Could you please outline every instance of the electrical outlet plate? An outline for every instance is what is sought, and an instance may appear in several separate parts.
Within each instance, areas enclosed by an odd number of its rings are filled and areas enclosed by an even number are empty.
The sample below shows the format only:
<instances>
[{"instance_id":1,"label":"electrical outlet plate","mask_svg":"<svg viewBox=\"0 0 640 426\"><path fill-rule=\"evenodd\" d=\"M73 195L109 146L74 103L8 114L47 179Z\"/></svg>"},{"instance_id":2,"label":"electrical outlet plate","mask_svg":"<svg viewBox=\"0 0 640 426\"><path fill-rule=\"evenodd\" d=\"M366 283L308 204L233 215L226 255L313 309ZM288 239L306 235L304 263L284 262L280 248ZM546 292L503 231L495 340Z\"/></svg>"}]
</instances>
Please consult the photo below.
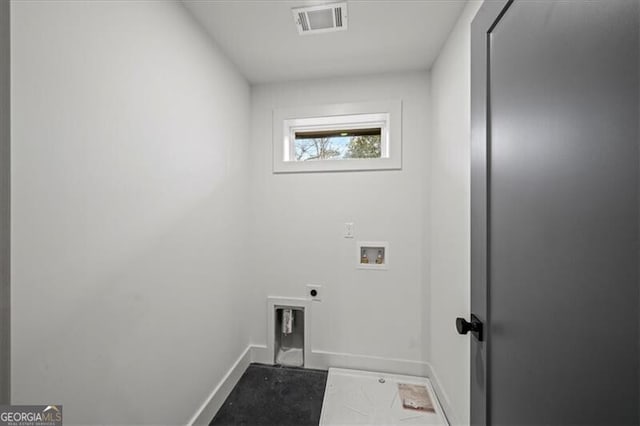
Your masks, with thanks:
<instances>
[{"instance_id":1,"label":"electrical outlet plate","mask_svg":"<svg viewBox=\"0 0 640 426\"><path fill-rule=\"evenodd\" d=\"M307 292L307 296L310 300L319 302L322 301L322 297L323 293L322 289L322 285L316 284L307 284L306 286ZM318 292L316 296L311 296L310 292L314 289Z\"/></svg>"},{"instance_id":2,"label":"electrical outlet plate","mask_svg":"<svg viewBox=\"0 0 640 426\"><path fill-rule=\"evenodd\" d=\"M354 223L352 222L348 222L344 223L344 238L354 238Z\"/></svg>"}]
</instances>

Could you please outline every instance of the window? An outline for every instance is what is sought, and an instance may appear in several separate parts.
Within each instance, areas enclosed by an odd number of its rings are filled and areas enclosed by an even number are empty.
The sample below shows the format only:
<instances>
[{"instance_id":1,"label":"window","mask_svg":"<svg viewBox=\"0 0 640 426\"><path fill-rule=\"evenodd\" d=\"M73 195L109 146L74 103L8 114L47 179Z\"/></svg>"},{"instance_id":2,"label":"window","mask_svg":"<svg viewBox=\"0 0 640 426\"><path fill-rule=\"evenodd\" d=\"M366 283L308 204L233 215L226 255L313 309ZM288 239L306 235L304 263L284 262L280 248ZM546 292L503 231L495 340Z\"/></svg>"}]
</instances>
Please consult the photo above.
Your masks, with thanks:
<instances>
[{"instance_id":1,"label":"window","mask_svg":"<svg viewBox=\"0 0 640 426\"><path fill-rule=\"evenodd\" d=\"M381 147L382 128L378 127L373 128L316 130L294 131L293 138L294 142L291 146L294 151L292 156L298 161L307 161L335 159L379 158L382 156Z\"/></svg>"},{"instance_id":2,"label":"window","mask_svg":"<svg viewBox=\"0 0 640 426\"><path fill-rule=\"evenodd\" d=\"M399 102L388 102L331 105L275 110L274 115L274 173L333 171L401 169L401 134L400 121L401 106Z\"/></svg>"}]
</instances>

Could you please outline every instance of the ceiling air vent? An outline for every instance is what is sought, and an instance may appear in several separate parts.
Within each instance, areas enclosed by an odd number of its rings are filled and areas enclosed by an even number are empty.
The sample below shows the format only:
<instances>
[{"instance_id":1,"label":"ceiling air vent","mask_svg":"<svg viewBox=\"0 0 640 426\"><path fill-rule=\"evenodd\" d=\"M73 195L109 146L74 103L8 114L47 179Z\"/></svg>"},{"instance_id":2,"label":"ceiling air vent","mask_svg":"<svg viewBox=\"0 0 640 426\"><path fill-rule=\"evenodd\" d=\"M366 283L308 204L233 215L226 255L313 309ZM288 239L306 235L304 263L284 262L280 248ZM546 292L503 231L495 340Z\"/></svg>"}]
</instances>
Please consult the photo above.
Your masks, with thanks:
<instances>
[{"instance_id":1,"label":"ceiling air vent","mask_svg":"<svg viewBox=\"0 0 640 426\"><path fill-rule=\"evenodd\" d=\"M347 2L341 2L316 6L297 8L292 9L293 17L297 27L298 31L300 35L323 33L343 30L347 30Z\"/></svg>"}]
</instances>

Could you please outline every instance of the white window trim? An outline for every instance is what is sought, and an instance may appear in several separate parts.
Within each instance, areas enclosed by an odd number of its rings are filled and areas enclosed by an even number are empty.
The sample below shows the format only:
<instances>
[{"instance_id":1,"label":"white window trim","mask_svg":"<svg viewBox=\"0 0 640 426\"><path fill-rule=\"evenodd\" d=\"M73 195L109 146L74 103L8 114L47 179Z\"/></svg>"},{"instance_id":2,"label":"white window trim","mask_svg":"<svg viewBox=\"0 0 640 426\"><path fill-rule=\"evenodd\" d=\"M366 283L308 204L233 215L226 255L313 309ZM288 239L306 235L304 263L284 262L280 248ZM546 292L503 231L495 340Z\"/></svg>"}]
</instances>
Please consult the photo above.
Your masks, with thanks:
<instances>
[{"instance_id":1,"label":"white window trim","mask_svg":"<svg viewBox=\"0 0 640 426\"><path fill-rule=\"evenodd\" d=\"M276 109L273 113L273 173L279 173L321 172L340 171L381 170L397 170L402 168L402 101L386 101L307 106ZM299 131L305 129L346 128L370 127L380 123L383 130L381 145L383 158L304 161L291 161L295 149L291 143L294 131Z\"/></svg>"}]
</instances>

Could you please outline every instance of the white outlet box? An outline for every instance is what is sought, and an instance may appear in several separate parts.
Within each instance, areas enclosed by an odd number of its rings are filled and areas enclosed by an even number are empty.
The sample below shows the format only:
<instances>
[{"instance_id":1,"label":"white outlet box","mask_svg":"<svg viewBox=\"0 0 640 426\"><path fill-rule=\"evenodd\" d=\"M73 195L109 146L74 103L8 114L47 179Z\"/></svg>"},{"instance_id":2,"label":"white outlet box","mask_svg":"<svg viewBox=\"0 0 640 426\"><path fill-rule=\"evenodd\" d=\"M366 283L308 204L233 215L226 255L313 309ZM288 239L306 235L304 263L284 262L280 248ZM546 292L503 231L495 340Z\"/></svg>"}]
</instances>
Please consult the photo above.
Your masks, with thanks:
<instances>
[{"instance_id":1,"label":"white outlet box","mask_svg":"<svg viewBox=\"0 0 640 426\"><path fill-rule=\"evenodd\" d=\"M323 290L322 289L322 285L314 284L308 284L306 285L307 291L307 295L310 300L319 302L322 301ZM316 291L316 295L314 296L310 293L314 290Z\"/></svg>"},{"instance_id":2,"label":"white outlet box","mask_svg":"<svg viewBox=\"0 0 640 426\"><path fill-rule=\"evenodd\" d=\"M356 245L357 250L356 254L357 268L361 269L382 270L387 270L389 267L389 243L385 241L358 241Z\"/></svg>"}]
</instances>

